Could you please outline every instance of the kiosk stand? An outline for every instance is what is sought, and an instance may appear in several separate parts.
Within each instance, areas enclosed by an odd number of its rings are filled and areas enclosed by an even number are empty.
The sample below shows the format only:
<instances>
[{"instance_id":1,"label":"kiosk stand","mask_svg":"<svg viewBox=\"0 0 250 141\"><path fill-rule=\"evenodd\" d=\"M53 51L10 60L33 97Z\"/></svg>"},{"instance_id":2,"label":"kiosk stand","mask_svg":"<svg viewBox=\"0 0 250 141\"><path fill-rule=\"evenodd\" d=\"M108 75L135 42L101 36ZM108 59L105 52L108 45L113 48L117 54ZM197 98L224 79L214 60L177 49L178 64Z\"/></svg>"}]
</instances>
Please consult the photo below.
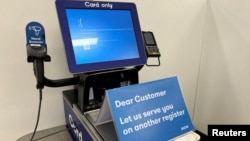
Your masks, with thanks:
<instances>
[{"instance_id":1,"label":"kiosk stand","mask_svg":"<svg viewBox=\"0 0 250 141\"><path fill-rule=\"evenodd\" d=\"M67 128L71 128L75 129L69 131L74 141L118 141L123 137L122 141L127 141L124 138L129 138L140 140L142 134L154 136L156 140L163 139L171 139L171 141L196 141L200 140L200 136L193 131L193 126L186 107L179 87L175 77L164 80L157 80L160 82L151 82L139 84L136 84L137 79L131 78L126 79L126 75L122 80L121 77L112 80L108 73L106 74L100 73L100 80L98 77L99 73L88 81L96 82L84 88L90 89L93 87L97 86L97 91L85 90L89 93L78 93L79 96L75 95L75 90L68 90L63 92L63 96L66 124ZM131 70L136 76L137 72L131 69L127 70L119 71L113 73L121 74L127 72L129 75ZM83 107L79 106L79 99L83 97L89 99L82 103ZM107 84L107 82L117 82L115 83L109 83L112 85L98 85L101 84ZM103 97L97 97L96 99L95 95L102 95ZM131 124L127 127L123 126L127 124ZM140 134L136 135L137 131L140 131ZM128 134L134 134L130 137ZM105 76L109 76L106 79ZM152 93L153 90L156 93ZM106 95L104 95L104 90Z\"/></svg>"},{"instance_id":2,"label":"kiosk stand","mask_svg":"<svg viewBox=\"0 0 250 141\"><path fill-rule=\"evenodd\" d=\"M99 115L103 106L107 106L106 92L110 89L119 88L132 85L139 84L138 73L145 64L148 66L160 66L160 54L152 32L141 32L138 16L135 4L131 3L115 2L81 1L75 1L57 0L56 5L67 57L69 68L73 74L73 78L69 78L57 80L51 80L44 77L43 61L50 61L50 58L47 54L42 52L42 56L46 55L49 59L45 59L36 54L28 53L29 59L31 55L32 60L27 60L34 63L34 69L37 80L37 88L41 89L45 86L54 87L59 87L73 85L73 89L65 91L63 91L63 98L66 122L66 126L71 129L74 129L69 131L74 141L118 141L117 127L115 122L110 122L111 116L111 111L104 112L103 121L108 121L104 124L96 124ZM149 57L156 57L159 61L158 65L150 65L146 64ZM37 27L30 31L38 32L40 25L36 23L31 27ZM34 49L34 44L28 44L28 49ZM132 120L126 117L124 123L128 123ZM39 51L43 49L43 44L39 46ZM161 113L160 109L152 111ZM183 136L175 139L179 140L183 139ZM193 141L200 140L197 136ZM30 26L27 26L27 29L31 29ZM197 135L192 133L192 137ZM38 36L34 34L33 36Z\"/></svg>"},{"instance_id":3,"label":"kiosk stand","mask_svg":"<svg viewBox=\"0 0 250 141\"><path fill-rule=\"evenodd\" d=\"M84 112L94 109L100 108L105 94L105 90L120 87L135 84L139 83L138 82L138 70L135 68L131 68L129 69L121 69L106 71L90 73L82 74L75 74L74 76L79 78L80 82L76 85L74 87L75 91L74 89L75 94L77 94L77 103L81 111Z\"/></svg>"},{"instance_id":4,"label":"kiosk stand","mask_svg":"<svg viewBox=\"0 0 250 141\"><path fill-rule=\"evenodd\" d=\"M64 91L63 94L64 107L65 111L66 125L69 128L75 128L69 131L75 141L118 141L118 138L116 134L114 124L112 123L106 125L101 128L104 128L106 131L106 133L102 134L98 131L95 124L101 108L105 95L105 90L129 85L138 84L138 69L134 68L127 69L120 69L94 73L82 74L74 75L80 78L80 83L74 87L76 89L72 90Z\"/></svg>"}]
</instances>

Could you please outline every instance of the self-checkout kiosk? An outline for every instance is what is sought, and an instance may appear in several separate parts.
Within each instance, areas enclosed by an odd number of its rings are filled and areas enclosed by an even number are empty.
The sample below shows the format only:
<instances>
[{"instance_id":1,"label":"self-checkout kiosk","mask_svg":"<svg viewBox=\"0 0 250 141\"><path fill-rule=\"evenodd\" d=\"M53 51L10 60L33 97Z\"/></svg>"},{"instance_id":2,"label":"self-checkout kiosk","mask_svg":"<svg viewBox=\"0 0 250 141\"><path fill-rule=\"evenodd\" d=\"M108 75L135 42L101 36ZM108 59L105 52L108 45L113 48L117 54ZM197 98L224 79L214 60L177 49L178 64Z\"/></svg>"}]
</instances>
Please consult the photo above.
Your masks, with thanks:
<instances>
[{"instance_id":1,"label":"self-checkout kiosk","mask_svg":"<svg viewBox=\"0 0 250 141\"><path fill-rule=\"evenodd\" d=\"M43 86L58 87L71 85L74 87L70 90L63 91L63 98L66 122L66 127L73 129L69 131L74 141L118 141L119 139L113 122L97 128L96 123L98 117L105 98L106 90L139 84L139 71L145 66L160 66L160 52L154 37L153 32L141 30L136 6L134 3L124 2L85 1L55 0L56 7L67 59L70 72L73 74L73 77L59 80L50 80L43 76L43 62L48 62L50 59L46 52L39 55L28 54L28 62L33 62L37 80L37 88L43 88ZM157 58L158 64L148 64L146 60L150 58ZM35 44L29 44L26 48L36 51L41 49L40 45L34 49ZM46 49L46 46L41 48ZM196 138L195 140L200 140Z\"/></svg>"}]
</instances>

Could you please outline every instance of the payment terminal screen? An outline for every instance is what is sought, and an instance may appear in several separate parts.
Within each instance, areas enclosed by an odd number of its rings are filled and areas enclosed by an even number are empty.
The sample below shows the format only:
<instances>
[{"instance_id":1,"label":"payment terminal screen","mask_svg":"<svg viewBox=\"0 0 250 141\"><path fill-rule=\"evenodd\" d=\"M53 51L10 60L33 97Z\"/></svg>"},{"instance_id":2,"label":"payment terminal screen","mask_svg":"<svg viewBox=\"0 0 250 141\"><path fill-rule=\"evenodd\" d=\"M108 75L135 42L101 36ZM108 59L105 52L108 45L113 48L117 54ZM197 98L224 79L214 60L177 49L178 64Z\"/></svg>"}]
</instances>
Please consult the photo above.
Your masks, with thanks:
<instances>
[{"instance_id":1,"label":"payment terminal screen","mask_svg":"<svg viewBox=\"0 0 250 141\"><path fill-rule=\"evenodd\" d=\"M139 58L139 54L131 14L129 10L116 10L94 9L66 9L66 12L69 28L72 45L75 59L77 65L93 63L97 63L110 61L125 60L130 59Z\"/></svg>"}]
</instances>

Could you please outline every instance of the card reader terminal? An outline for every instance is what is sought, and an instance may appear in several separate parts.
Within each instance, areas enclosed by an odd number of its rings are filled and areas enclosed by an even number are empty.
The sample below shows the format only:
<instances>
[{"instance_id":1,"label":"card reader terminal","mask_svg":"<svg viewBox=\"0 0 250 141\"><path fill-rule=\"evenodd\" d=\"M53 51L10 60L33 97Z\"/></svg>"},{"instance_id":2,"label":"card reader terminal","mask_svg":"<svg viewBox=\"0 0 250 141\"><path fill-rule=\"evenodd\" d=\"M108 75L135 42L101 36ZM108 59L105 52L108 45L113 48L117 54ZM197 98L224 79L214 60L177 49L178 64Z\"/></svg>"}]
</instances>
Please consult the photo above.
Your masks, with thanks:
<instances>
[{"instance_id":1,"label":"card reader terminal","mask_svg":"<svg viewBox=\"0 0 250 141\"><path fill-rule=\"evenodd\" d=\"M145 32L144 30L142 33L143 34L144 42L148 58L149 57L160 57L160 55L161 55L155 39L154 36L153 32L149 31Z\"/></svg>"}]
</instances>

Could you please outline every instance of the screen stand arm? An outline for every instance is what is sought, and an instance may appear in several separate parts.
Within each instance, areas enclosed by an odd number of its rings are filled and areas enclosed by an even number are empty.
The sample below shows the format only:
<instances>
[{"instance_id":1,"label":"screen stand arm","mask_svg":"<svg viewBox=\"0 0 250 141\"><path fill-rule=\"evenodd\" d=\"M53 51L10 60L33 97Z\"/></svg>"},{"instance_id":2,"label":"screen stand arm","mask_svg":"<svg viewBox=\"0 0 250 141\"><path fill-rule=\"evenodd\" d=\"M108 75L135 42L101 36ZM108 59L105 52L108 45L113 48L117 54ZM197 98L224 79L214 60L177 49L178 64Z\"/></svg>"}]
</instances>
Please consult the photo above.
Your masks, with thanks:
<instances>
[{"instance_id":1,"label":"screen stand arm","mask_svg":"<svg viewBox=\"0 0 250 141\"><path fill-rule=\"evenodd\" d=\"M51 59L49 55L44 56L46 57L40 57L28 56L27 60L28 62L32 62L33 64L34 73L37 81L37 86L36 84L37 89L42 89L45 87L43 86L54 87L61 87L73 85L79 84L79 77L66 78L62 79L53 80L49 79L44 76L44 62L49 62Z\"/></svg>"}]
</instances>

